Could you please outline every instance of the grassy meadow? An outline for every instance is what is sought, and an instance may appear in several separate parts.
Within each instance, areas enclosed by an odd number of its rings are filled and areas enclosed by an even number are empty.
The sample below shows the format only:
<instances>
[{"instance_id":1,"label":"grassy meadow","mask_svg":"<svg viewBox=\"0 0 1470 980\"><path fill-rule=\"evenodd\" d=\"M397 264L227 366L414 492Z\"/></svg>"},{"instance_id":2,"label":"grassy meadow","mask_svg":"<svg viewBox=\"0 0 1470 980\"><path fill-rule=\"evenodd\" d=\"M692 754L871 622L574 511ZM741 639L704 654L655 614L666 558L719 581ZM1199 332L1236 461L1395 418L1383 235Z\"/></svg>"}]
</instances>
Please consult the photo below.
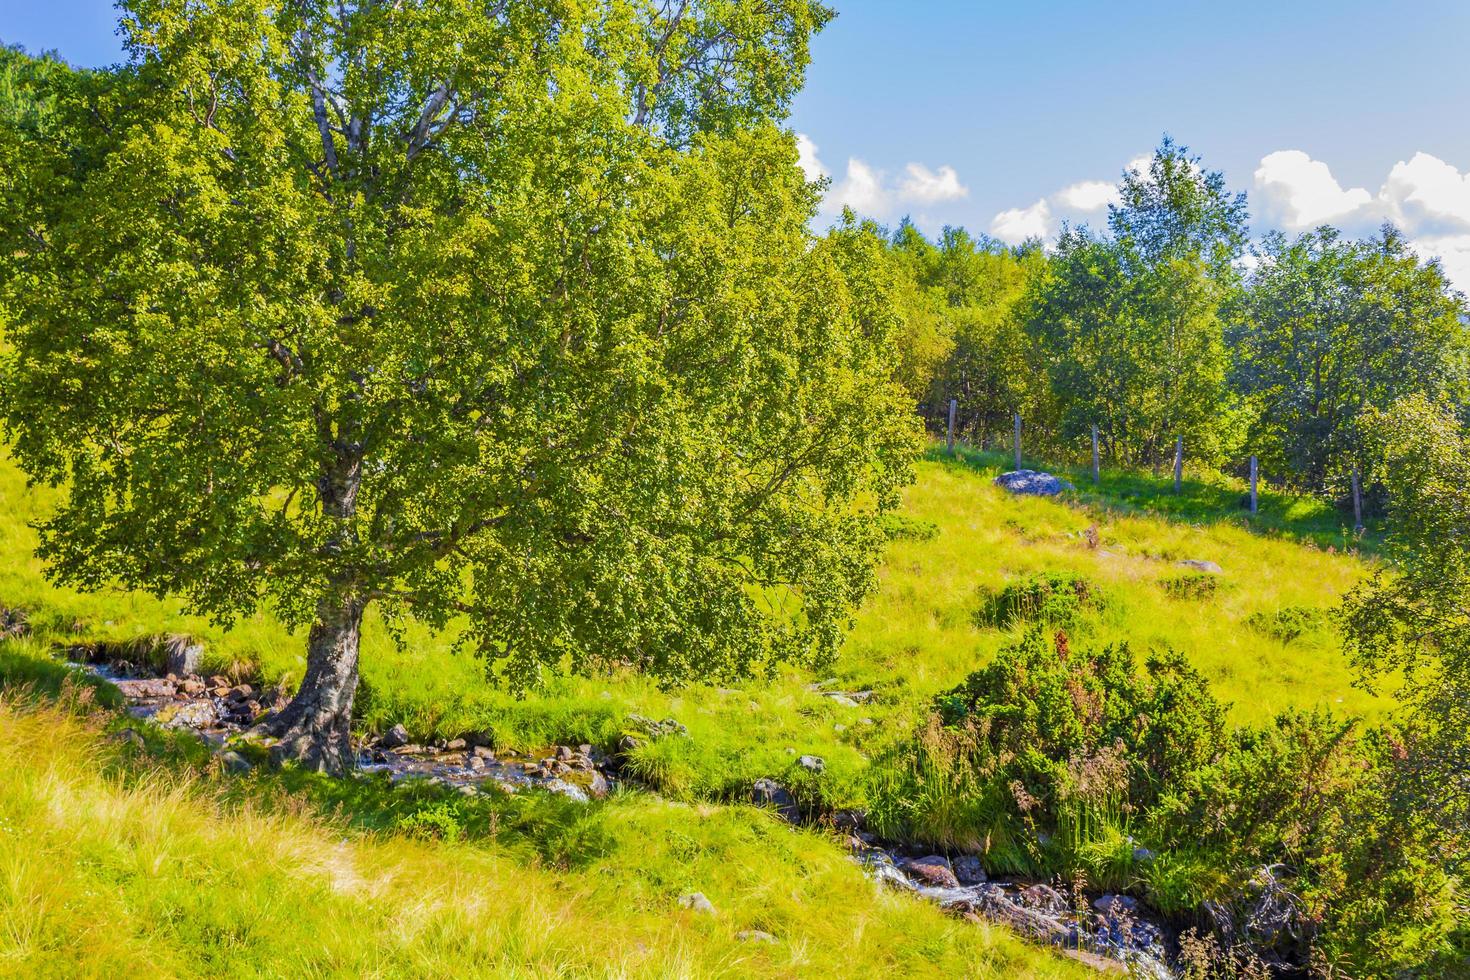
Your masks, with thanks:
<instances>
[{"instance_id":1,"label":"grassy meadow","mask_svg":"<svg viewBox=\"0 0 1470 980\"><path fill-rule=\"evenodd\" d=\"M290 683L302 668L302 640L262 613L225 631L163 599L120 592L86 595L45 582L28 524L47 511L49 491L30 489L8 460L0 466L0 605L26 612L34 635L0 644L0 771L0 972L184 973L553 975L876 974L897 970L963 976L1066 976L1077 967L992 929L954 921L919 902L877 891L824 833L790 827L740 801L755 777L783 779L801 799L829 806L863 806L868 760L923 719L931 696L956 684L1022 631L985 622L987 596L1038 571L1082 574L1105 598L1077 627L1073 645L1129 643L1136 653L1177 648L1211 679L1239 722L1261 721L1283 707L1324 705L1371 718L1383 705L1355 686L1329 623L1286 634L1271 628L1282 609L1325 609L1370 570L1327 507L1268 494L1254 527L1240 515L1234 487L1193 483L1177 498L1165 482L1113 473L1066 501L1011 498L990 484L1005 458L966 451L956 460L934 450L919 465L872 596L829 677L793 669L770 681L664 690L638 677L563 678L520 700L494 687L449 637L414 631L400 647L375 620L365 630L360 725L374 731L401 721L420 739L487 730L502 747L535 749L557 742L615 743L630 713L681 721L690 737L658 739L637 750L632 765L660 795L629 791L581 810L506 798L478 804L456 797L258 772L243 780L216 778L206 753L153 732L142 755L107 742L106 687L82 697L52 654L54 647L189 632L204 639L211 668ZM1224 570L1204 594L1180 594L1181 559L1216 561ZM720 914L704 918L677 907L678 894L703 890ZM873 691L867 702L844 705L821 691ZM777 944L742 942L736 934L754 928L778 937ZM797 766L802 753L827 760L820 776ZM26 689L61 696L37 702L12 693Z\"/></svg>"}]
</instances>

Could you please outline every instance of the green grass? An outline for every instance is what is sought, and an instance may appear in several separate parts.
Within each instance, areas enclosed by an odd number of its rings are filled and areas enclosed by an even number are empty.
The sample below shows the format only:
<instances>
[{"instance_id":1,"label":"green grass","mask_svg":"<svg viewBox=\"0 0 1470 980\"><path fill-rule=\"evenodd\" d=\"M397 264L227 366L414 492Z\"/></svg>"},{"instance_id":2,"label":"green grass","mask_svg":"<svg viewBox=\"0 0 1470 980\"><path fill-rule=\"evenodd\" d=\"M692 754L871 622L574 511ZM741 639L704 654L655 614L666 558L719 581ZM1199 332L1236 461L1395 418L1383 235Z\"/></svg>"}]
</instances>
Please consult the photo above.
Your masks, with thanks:
<instances>
[{"instance_id":1,"label":"green grass","mask_svg":"<svg viewBox=\"0 0 1470 980\"><path fill-rule=\"evenodd\" d=\"M1372 717L1384 704L1355 688L1330 626L1311 614L1306 632L1261 629L1286 609L1327 609L1370 569L1324 505L1268 494L1256 522L1245 521L1229 484L1191 484L1176 498L1168 481L1116 474L1066 500L1013 499L990 484L1004 457L932 452L920 465L880 571L881 588L862 609L830 679L792 669L771 681L665 690L637 676L556 679L524 699L494 688L473 658L455 653L451 636L416 629L400 647L371 616L365 627L360 725L379 730L401 720L419 740L487 730L501 747L531 749L557 742L615 743L630 713L679 719L690 733L645 745L632 764L662 798L627 793L585 812L504 800L476 809L428 794L260 775L232 784L209 778L205 756L150 733L155 762L119 764L88 725L12 701L0 708L0 773L0 842L0 973L13 972L233 972L400 975L404 973L665 975L929 972L965 975L1063 975L1069 967L996 931L950 921L913 900L877 894L825 836L782 826L770 814L717 802L742 799L755 777L777 777L804 799L830 806L863 805L871 760L921 722L933 695L956 684L1024 630L1024 620L996 629L980 613L1004 587L1041 573L1080 576L1106 599L1081 610L1076 642L1179 649L1210 678L1238 721L1262 721L1283 707L1324 705ZM46 581L30 527L54 500L0 458L0 605L27 613L35 638L0 642L0 685L69 692L67 673L48 657L49 647L190 633L205 640L209 667L291 684L301 671L304 642L263 611L224 631L166 599L116 591L85 595ZM1213 587L1180 587L1180 558L1214 560L1225 570ZM722 912L708 922L673 908L677 893L703 890ZM821 680L829 689L874 691L868 703L845 706L812 689ZM753 948L732 938L749 927L782 936L780 946ZM828 767L818 778L796 766L799 754L822 755ZM1082 532L1095 523L1101 544L1093 549ZM421 840L435 830L456 840Z\"/></svg>"},{"instance_id":2,"label":"green grass","mask_svg":"<svg viewBox=\"0 0 1470 980\"><path fill-rule=\"evenodd\" d=\"M724 688L696 684L669 692L637 676L555 679L530 697L516 698L488 683L477 661L453 649L452 638L414 629L401 648L370 615L364 631L361 723L374 730L402 721L418 739L488 730L506 748L532 749L554 742L613 743L630 712L684 722L692 737L650 745L638 760L661 788L678 799L701 799L736 793L758 776L791 777L796 756L815 752L829 763L820 791L834 804L856 803L865 759L893 732L917 722L930 696L955 684L1018 635L1025 623L995 630L976 620L988 595L1035 573L1070 573L1098 584L1108 602L1084 615L1086 643L1130 642L1137 653L1168 646L1182 651L1208 676L1240 721L1263 720L1284 707L1324 705L1372 717L1383 704L1356 687L1330 627L1285 640L1249 625L1287 608L1328 609L1369 567L1358 556L1320 545L1335 514L1318 503L1268 495L1256 527L1234 511L1211 510L1232 491L1194 488L1177 500L1168 482L1106 474L1102 488L1066 501L1013 498L990 485L1005 457L970 453L955 461L931 452L906 496L902 522L914 526L891 541L877 594L864 606L834 672L835 688L876 692L867 704L849 708L808 689L818 678L801 671ZM304 643L263 612L226 631L182 613L176 602L130 593L81 594L45 581L28 522L47 512L49 493L28 490L14 465L0 460L0 605L27 610L42 636L57 643L118 640L183 631L205 639L209 665L292 683L302 670ZM1171 584L1186 572L1172 563L1187 558L1216 561L1224 570L1212 595L1181 598ZM1091 550L1081 532L1098 526L1101 547Z\"/></svg>"},{"instance_id":3,"label":"green grass","mask_svg":"<svg viewBox=\"0 0 1470 980\"><path fill-rule=\"evenodd\" d=\"M270 774L228 779L199 772L165 751L160 759L119 747L101 736L102 721L11 695L0 699L0 974L34 976L544 976L887 975L1081 977L1084 970L991 928L958 922L922 902L876 888L827 838L780 825L772 815L748 808L689 806L633 795L584 813L581 837L598 843L574 869L484 837L460 841L369 831L316 811L309 794L282 795ZM698 889L712 899L717 915L679 909L677 896ZM777 937L775 944L743 942L738 934L755 928Z\"/></svg>"}]
</instances>

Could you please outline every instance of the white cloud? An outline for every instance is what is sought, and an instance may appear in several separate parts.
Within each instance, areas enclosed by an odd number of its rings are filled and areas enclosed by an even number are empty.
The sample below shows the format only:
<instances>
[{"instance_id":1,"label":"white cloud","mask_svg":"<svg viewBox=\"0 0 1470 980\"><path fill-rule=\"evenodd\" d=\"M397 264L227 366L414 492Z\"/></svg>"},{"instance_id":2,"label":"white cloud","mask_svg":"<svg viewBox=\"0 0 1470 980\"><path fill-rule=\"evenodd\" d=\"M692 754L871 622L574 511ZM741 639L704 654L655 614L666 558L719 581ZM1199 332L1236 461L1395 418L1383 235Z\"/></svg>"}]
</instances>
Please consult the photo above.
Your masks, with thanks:
<instances>
[{"instance_id":1,"label":"white cloud","mask_svg":"<svg viewBox=\"0 0 1470 980\"><path fill-rule=\"evenodd\" d=\"M798 163L809 181L814 181L828 175L818 156L818 146L805 134L799 132L796 136L799 156Z\"/></svg>"},{"instance_id":2,"label":"white cloud","mask_svg":"<svg viewBox=\"0 0 1470 980\"><path fill-rule=\"evenodd\" d=\"M1342 219L1370 204L1373 196L1364 188L1343 189L1326 164L1299 150L1281 150L1266 155L1255 172L1256 200L1266 217L1273 217L1289 231L1297 231Z\"/></svg>"},{"instance_id":3,"label":"white cloud","mask_svg":"<svg viewBox=\"0 0 1470 980\"><path fill-rule=\"evenodd\" d=\"M827 198L826 205L835 211L847 206L860 214L868 216L883 216L888 212L890 195L883 185L884 175L859 158L849 158L845 178L834 185Z\"/></svg>"},{"instance_id":4,"label":"white cloud","mask_svg":"<svg viewBox=\"0 0 1470 980\"><path fill-rule=\"evenodd\" d=\"M1410 240L1410 245L1423 259L1438 258L1446 276L1455 287L1461 291L1470 292L1470 234L1419 237Z\"/></svg>"},{"instance_id":5,"label":"white cloud","mask_svg":"<svg viewBox=\"0 0 1470 980\"><path fill-rule=\"evenodd\" d=\"M1398 224L1408 227L1428 226L1437 229L1470 229L1470 173L1463 175L1454 166L1427 153L1418 152L1407 162L1399 161L1392 169L1379 195L1388 216Z\"/></svg>"},{"instance_id":6,"label":"white cloud","mask_svg":"<svg viewBox=\"0 0 1470 980\"><path fill-rule=\"evenodd\" d=\"M991 235L1009 244L1018 244L1030 238L1046 239L1052 233L1050 207L1046 199L1041 199L1029 207L1006 210L997 214L991 222L990 231Z\"/></svg>"},{"instance_id":7,"label":"white cloud","mask_svg":"<svg viewBox=\"0 0 1470 980\"><path fill-rule=\"evenodd\" d=\"M882 220L890 220L910 213L924 228L934 224L927 214L912 215L914 211L925 206L963 199L969 195L969 188L963 184L955 168L946 164L933 168L918 162L907 163L902 179L892 181L888 174L858 157L851 157L847 162L845 174L832 184L823 202L822 213L828 217L834 216L846 206L861 216ZM797 134L799 164L810 179L829 176L829 171L819 158L817 145L805 134Z\"/></svg>"},{"instance_id":8,"label":"white cloud","mask_svg":"<svg viewBox=\"0 0 1470 980\"><path fill-rule=\"evenodd\" d=\"M1066 209L1085 212L1099 211L1108 205L1117 203L1119 199L1116 185L1104 181L1090 180L1070 185L1054 195L1053 201Z\"/></svg>"},{"instance_id":9,"label":"white cloud","mask_svg":"<svg viewBox=\"0 0 1470 980\"><path fill-rule=\"evenodd\" d=\"M918 163L909 163L906 168L908 176L898 188L897 196L904 201L927 204L961 199L968 196L970 190L962 184L955 169L950 166L939 166L937 173Z\"/></svg>"},{"instance_id":10,"label":"white cloud","mask_svg":"<svg viewBox=\"0 0 1470 980\"><path fill-rule=\"evenodd\" d=\"M1117 184L1102 180L1083 180L1068 185L1026 207L1005 210L995 215L990 224L990 235L1009 244L1018 244L1030 238L1049 240L1055 237L1063 219L1094 218L1106 207L1119 201ZM1125 169L1146 171L1152 159L1151 154L1132 159Z\"/></svg>"}]
</instances>

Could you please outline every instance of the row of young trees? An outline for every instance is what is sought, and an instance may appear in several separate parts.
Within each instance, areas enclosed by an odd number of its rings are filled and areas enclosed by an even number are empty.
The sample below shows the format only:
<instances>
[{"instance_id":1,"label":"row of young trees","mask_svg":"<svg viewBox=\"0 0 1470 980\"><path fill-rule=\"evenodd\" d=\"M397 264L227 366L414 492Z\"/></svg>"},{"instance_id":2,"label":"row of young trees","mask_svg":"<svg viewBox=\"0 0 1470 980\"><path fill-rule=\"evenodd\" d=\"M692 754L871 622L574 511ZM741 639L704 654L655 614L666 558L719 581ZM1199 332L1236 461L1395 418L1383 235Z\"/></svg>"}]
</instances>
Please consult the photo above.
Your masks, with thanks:
<instances>
[{"instance_id":1,"label":"row of young trees","mask_svg":"<svg viewBox=\"0 0 1470 980\"><path fill-rule=\"evenodd\" d=\"M1366 412L1415 393L1462 403L1467 390L1466 307L1436 262L1422 260L1392 226L1361 242L1325 226L1291 239L1277 232L1249 241L1245 195L1228 191L1222 174L1206 170L1186 149L1166 137L1147 169L1124 173L1104 231L1067 227L1049 252L1034 242L1013 249L951 227L932 243L906 222L889 236L889 261L906 288L907 342L897 373L934 428L945 423L948 399L958 399L960 431L982 447L1009 429L1013 412L1025 417L1033 446L1062 456L1077 451L1097 425L1104 458L1122 466L1159 466L1171 455L1176 437L1184 437L1192 459L1211 467L1239 466L1246 455L1257 455L1270 478L1298 489L1329 494L1345 490L1353 466L1370 467L1360 423Z\"/></svg>"}]
</instances>

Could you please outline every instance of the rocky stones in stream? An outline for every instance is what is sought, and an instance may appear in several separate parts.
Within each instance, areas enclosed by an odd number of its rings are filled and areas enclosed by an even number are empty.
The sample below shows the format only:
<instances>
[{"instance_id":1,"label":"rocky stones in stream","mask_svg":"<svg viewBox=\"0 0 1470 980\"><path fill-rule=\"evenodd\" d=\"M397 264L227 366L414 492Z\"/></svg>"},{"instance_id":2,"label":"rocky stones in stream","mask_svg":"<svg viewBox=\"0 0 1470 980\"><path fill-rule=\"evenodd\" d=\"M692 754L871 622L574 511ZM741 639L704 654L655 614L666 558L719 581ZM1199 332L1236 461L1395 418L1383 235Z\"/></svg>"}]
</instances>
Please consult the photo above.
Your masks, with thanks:
<instances>
[{"instance_id":1,"label":"rocky stones in stream","mask_svg":"<svg viewBox=\"0 0 1470 980\"><path fill-rule=\"evenodd\" d=\"M904 859L898 866L909 876L922 884L936 888L958 888L960 883L953 871L949 859L940 855L929 855L921 857Z\"/></svg>"},{"instance_id":2,"label":"rocky stones in stream","mask_svg":"<svg viewBox=\"0 0 1470 980\"><path fill-rule=\"evenodd\" d=\"M985 883L988 879L979 858L973 855L963 855L952 859L951 868L960 885L971 886Z\"/></svg>"},{"instance_id":3,"label":"rocky stones in stream","mask_svg":"<svg viewBox=\"0 0 1470 980\"><path fill-rule=\"evenodd\" d=\"M751 800L758 806L773 808L780 817L792 823L799 822L801 814L794 798L786 788L776 781L766 778L756 779L752 785Z\"/></svg>"},{"instance_id":4,"label":"rocky stones in stream","mask_svg":"<svg viewBox=\"0 0 1470 980\"><path fill-rule=\"evenodd\" d=\"M1140 905L1128 896L1101 895L1090 904L1083 896L1070 897L1044 883L987 881L978 860L971 856L951 860L941 855L897 856L879 847L856 850L853 856L871 878L884 885L917 894L963 919L998 922L1032 939L1078 953L1093 966L1122 965L1131 973L1163 979L1173 976L1166 964L1165 936L1161 928L1146 919Z\"/></svg>"},{"instance_id":5,"label":"rocky stones in stream","mask_svg":"<svg viewBox=\"0 0 1470 980\"><path fill-rule=\"evenodd\" d=\"M152 717L155 723L171 728L183 728L199 730L212 729L220 723L220 714L215 704L210 699L198 698L169 703L159 708Z\"/></svg>"},{"instance_id":6,"label":"rocky stones in stream","mask_svg":"<svg viewBox=\"0 0 1470 980\"><path fill-rule=\"evenodd\" d=\"M482 736L449 739L440 745L413 745L404 726L396 725L376 741L359 747L358 767L360 771L385 773L392 782L421 778L470 795L489 785L511 793L527 787L539 787L580 803L607 796L615 786L608 759L591 745L553 746L547 753L499 757ZM263 702L270 702L274 711L284 707L284 697L249 684L237 684L221 674L205 678L196 675L156 677L129 676L133 665L116 662L78 665L115 685L125 698L129 715L171 728L190 731L219 750L220 766L227 772L248 772L249 760L231 748L231 739L244 736L263 714ZM659 722L652 726L663 734L683 730L675 722ZM118 737L142 746L142 736L129 729L127 734Z\"/></svg>"},{"instance_id":7,"label":"rocky stones in stream","mask_svg":"<svg viewBox=\"0 0 1470 980\"><path fill-rule=\"evenodd\" d=\"M405 727L401 724L396 724L380 737L375 744L377 748L390 750L400 748L409 744L409 736Z\"/></svg>"}]
</instances>

